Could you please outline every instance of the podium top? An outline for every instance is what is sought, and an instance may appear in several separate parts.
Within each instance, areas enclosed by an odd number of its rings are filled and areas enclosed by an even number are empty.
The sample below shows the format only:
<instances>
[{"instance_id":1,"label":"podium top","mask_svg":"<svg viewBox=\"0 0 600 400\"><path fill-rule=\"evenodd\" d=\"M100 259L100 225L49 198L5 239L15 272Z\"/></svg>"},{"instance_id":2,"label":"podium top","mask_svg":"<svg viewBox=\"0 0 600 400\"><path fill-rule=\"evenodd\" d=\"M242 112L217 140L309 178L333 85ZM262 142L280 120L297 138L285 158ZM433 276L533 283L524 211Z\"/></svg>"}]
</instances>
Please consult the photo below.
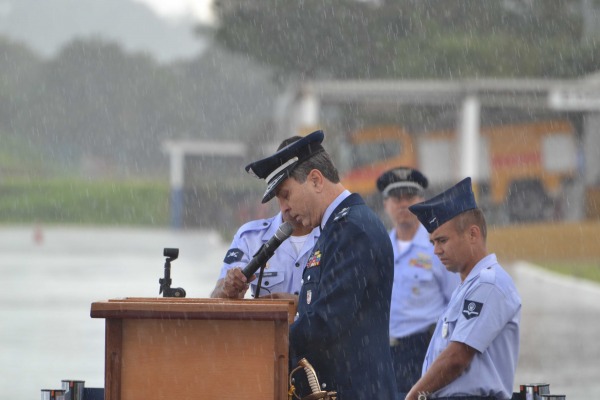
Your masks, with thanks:
<instances>
[{"instance_id":1,"label":"podium top","mask_svg":"<svg viewBox=\"0 0 600 400\"><path fill-rule=\"evenodd\" d=\"M92 318L141 319L190 319L223 320L280 320L292 323L294 318L295 306L293 300L271 299L241 299L237 300L204 298L133 298L112 299L92 303L90 314Z\"/></svg>"}]
</instances>

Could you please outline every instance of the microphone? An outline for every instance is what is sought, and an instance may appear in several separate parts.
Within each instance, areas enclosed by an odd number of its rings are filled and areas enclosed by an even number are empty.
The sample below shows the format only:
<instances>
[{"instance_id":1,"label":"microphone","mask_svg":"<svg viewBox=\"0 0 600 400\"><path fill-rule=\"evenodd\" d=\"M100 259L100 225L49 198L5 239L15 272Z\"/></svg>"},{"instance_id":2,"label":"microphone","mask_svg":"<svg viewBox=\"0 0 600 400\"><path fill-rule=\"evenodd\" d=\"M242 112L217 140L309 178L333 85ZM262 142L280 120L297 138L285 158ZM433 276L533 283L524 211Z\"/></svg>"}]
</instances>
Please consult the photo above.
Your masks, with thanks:
<instances>
[{"instance_id":1,"label":"microphone","mask_svg":"<svg viewBox=\"0 0 600 400\"><path fill-rule=\"evenodd\" d=\"M291 235L293 228L289 222L284 222L278 229L274 236L265 243L258 252L242 271L242 272L246 277L248 279L262 266L271 258L275 251L281 244L284 241Z\"/></svg>"}]
</instances>

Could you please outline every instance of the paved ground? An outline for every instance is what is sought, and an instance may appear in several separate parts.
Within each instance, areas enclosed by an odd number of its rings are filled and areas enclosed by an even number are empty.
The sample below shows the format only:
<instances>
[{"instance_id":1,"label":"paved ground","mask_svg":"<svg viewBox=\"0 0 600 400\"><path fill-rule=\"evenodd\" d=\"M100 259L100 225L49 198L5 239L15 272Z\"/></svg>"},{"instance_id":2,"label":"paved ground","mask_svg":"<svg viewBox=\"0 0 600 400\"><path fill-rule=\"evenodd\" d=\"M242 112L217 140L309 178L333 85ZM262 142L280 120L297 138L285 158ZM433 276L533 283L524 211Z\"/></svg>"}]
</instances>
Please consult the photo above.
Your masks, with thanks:
<instances>
[{"instance_id":1,"label":"paved ground","mask_svg":"<svg viewBox=\"0 0 600 400\"><path fill-rule=\"evenodd\" d=\"M514 384L541 383L549 383L551 394L565 394L568 400L591 400L600 399L600 285L581 280L550 273L530 264L521 262L507 268L514 278L523 302L522 317L520 359Z\"/></svg>"},{"instance_id":2,"label":"paved ground","mask_svg":"<svg viewBox=\"0 0 600 400\"><path fill-rule=\"evenodd\" d=\"M104 321L89 318L90 303L94 301L127 296L158 297L158 280L163 274L162 247L180 247L180 257L172 264L173 285L185 287L189 297L208 297L213 287L228 244L211 232L175 232L164 230L109 228L48 228L43 231L43 242L38 243L32 227L1 227L0 232L0 268L3 274L3 289L0 293L0 319L4 322L0 331L0 368L3 372L0 387L3 398L38 398L41 388L59 388L61 379L83 379L87 386L96 387L103 385ZM568 400L595 400L600 398L600 285L552 274L526 263L517 263L506 268L515 280L523 301L520 360L514 384L548 383L553 394L566 394Z\"/></svg>"}]
</instances>

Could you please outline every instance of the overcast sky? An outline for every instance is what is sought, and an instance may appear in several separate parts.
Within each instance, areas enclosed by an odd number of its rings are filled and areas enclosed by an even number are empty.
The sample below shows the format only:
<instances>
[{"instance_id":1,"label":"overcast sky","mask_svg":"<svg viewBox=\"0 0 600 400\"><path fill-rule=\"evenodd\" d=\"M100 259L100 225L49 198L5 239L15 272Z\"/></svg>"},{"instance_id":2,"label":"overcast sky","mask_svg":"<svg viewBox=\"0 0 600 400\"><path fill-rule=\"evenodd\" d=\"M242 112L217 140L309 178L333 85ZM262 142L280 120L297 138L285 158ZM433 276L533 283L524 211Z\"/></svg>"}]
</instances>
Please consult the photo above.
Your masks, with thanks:
<instances>
[{"instance_id":1,"label":"overcast sky","mask_svg":"<svg viewBox=\"0 0 600 400\"><path fill-rule=\"evenodd\" d=\"M210 7L211 7L212 0L132 0L132 1L146 4L152 8L159 15L170 18L193 18L206 23L211 23L213 20L213 14Z\"/></svg>"},{"instance_id":2,"label":"overcast sky","mask_svg":"<svg viewBox=\"0 0 600 400\"><path fill-rule=\"evenodd\" d=\"M0 0L0 35L26 44L37 53L46 57L52 57L66 44L76 38L98 37L119 43L126 51L150 53L160 62L167 62L195 57L206 48L207 41L193 31L196 24L212 22L210 7L212 0L43 0Z\"/></svg>"}]
</instances>

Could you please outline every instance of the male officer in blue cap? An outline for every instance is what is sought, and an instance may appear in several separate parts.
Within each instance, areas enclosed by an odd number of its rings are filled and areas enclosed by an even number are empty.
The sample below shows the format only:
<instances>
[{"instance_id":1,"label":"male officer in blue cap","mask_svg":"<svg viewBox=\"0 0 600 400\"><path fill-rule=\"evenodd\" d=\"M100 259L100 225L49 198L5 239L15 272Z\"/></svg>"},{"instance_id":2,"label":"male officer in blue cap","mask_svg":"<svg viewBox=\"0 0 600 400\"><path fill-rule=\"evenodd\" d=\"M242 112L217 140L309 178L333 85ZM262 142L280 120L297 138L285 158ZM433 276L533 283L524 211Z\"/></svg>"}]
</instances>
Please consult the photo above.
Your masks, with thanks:
<instances>
[{"instance_id":1,"label":"male officer in blue cap","mask_svg":"<svg viewBox=\"0 0 600 400\"><path fill-rule=\"evenodd\" d=\"M393 274L393 251L384 226L376 215L365 204L361 197L346 190L340 182L337 170L321 144L324 138L323 131L316 131L280 150L272 156L248 165L246 170L267 181L267 189L263 198L263 203L276 196L282 212L287 212L297 221L308 227L320 227L321 234L305 267L296 318L290 329L290 358L293 367L305 357L316 370L322 391L336 391L340 400L355 399L395 399L396 387L389 347L389 314ZM312 393L305 378L299 374L294 374L296 391L301 398Z\"/></svg>"},{"instance_id":2,"label":"male officer in blue cap","mask_svg":"<svg viewBox=\"0 0 600 400\"><path fill-rule=\"evenodd\" d=\"M424 359L436 322L448 303L452 293L459 283L459 276L448 271L433 252L433 246L429 240L429 234L414 214L410 212L409 207L424 200L424 192L428 185L428 180L419 170L406 167L397 167L384 172L376 181L377 189L382 193L384 209L393 225L389 235L394 251L394 280L390 318L390 345L398 389L400 393L405 395L420 378Z\"/></svg>"},{"instance_id":3,"label":"male officer in blue cap","mask_svg":"<svg viewBox=\"0 0 600 400\"><path fill-rule=\"evenodd\" d=\"M459 274L462 282L453 294L449 304L437 323L423 366L423 375L406 396L407 400L440 399L487 399L506 400L511 399L519 348L519 332L521 301L511 278L498 263L494 254L488 254L486 248L486 223L482 211L477 207L473 193L470 178L466 178L451 188L427 201L413 205L410 209L428 230L436 254L448 270Z\"/></svg>"}]
</instances>

